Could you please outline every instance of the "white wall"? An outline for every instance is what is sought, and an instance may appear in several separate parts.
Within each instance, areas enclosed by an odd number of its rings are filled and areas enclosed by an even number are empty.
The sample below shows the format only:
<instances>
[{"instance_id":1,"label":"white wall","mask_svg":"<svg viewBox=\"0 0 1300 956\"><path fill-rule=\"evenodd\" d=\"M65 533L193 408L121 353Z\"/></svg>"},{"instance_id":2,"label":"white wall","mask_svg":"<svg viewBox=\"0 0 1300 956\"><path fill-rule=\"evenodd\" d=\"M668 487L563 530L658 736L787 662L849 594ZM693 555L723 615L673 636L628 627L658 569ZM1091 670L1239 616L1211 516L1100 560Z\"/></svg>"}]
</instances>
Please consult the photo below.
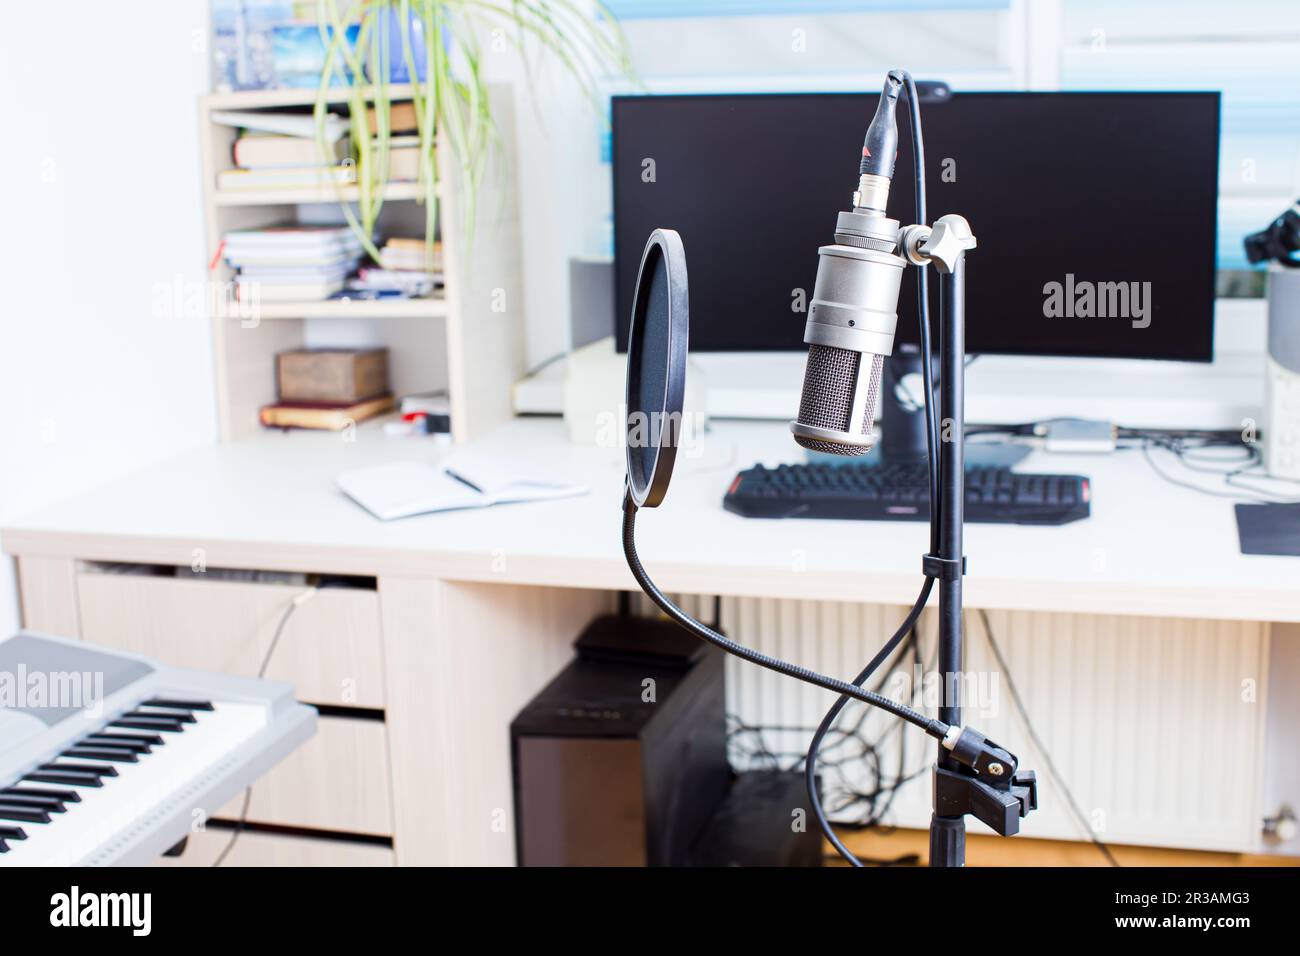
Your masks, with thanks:
<instances>
[{"instance_id":1,"label":"white wall","mask_svg":"<svg viewBox=\"0 0 1300 956\"><path fill-rule=\"evenodd\" d=\"M0 336L0 522L59 498L213 440L216 435L209 328L202 315L175 314L160 289L196 290L205 277L195 97L208 86L207 5L203 0L154 0L132 4L65 0L10 9L0 52L0 85L5 91L5 146L0 152L0 179L5 193L2 259L6 277ZM12 561L0 561L0 637L19 624Z\"/></svg>"}]
</instances>

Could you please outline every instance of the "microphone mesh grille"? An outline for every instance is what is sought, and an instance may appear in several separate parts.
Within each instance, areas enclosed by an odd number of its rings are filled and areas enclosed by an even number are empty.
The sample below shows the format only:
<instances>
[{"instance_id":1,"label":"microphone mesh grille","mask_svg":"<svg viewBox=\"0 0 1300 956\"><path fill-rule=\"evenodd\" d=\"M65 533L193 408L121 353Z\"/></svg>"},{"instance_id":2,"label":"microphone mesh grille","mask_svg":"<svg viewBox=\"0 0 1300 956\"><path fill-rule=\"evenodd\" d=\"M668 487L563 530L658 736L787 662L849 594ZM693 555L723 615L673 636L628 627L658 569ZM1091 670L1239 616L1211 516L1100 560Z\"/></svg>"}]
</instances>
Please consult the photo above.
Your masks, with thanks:
<instances>
[{"instance_id":1,"label":"microphone mesh grille","mask_svg":"<svg viewBox=\"0 0 1300 956\"><path fill-rule=\"evenodd\" d=\"M860 352L813 344L809 349L798 417L799 423L847 433L852 414ZM883 366L883 355L872 355L867 389L864 394L863 435L870 432L875 415ZM811 450L847 456L864 455L868 449L795 435L798 444Z\"/></svg>"},{"instance_id":2,"label":"microphone mesh grille","mask_svg":"<svg viewBox=\"0 0 1300 956\"><path fill-rule=\"evenodd\" d=\"M848 427L851 415L853 394L855 389L859 353L851 350L813 344L809 349L798 417L799 423L844 432Z\"/></svg>"}]
</instances>

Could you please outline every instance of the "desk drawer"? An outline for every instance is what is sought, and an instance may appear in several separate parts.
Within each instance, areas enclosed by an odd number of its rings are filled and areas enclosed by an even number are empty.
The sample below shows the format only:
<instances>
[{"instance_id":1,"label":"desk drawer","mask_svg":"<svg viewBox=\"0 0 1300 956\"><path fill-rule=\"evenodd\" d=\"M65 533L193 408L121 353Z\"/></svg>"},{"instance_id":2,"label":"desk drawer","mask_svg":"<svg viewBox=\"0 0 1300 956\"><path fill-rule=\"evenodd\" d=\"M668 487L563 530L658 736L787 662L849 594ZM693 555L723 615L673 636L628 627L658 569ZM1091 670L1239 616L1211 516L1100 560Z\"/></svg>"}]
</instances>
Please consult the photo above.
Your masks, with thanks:
<instances>
[{"instance_id":1,"label":"desk drawer","mask_svg":"<svg viewBox=\"0 0 1300 956\"><path fill-rule=\"evenodd\" d=\"M382 721L350 718L319 717L316 735L253 784L247 820L258 823L384 836L392 834L392 825L386 729ZM238 820L243 801L242 792L213 815L232 821Z\"/></svg>"},{"instance_id":2,"label":"desk drawer","mask_svg":"<svg viewBox=\"0 0 1300 956\"><path fill-rule=\"evenodd\" d=\"M394 853L390 847L332 840L244 831L239 836L232 850L223 862L224 867L256 866L277 867L328 866L335 867L382 867L395 865ZM231 830L210 828L201 832L190 834L184 852L178 857L160 857L155 865L163 866L211 867L231 839Z\"/></svg>"},{"instance_id":3,"label":"desk drawer","mask_svg":"<svg viewBox=\"0 0 1300 956\"><path fill-rule=\"evenodd\" d=\"M285 609L306 588L292 585L195 580L82 571L76 584L84 640L147 655L175 666L254 676L263 660ZM323 588L291 614L264 676L293 684L299 700L313 703L374 708L385 706L378 598L376 591L359 588Z\"/></svg>"}]
</instances>

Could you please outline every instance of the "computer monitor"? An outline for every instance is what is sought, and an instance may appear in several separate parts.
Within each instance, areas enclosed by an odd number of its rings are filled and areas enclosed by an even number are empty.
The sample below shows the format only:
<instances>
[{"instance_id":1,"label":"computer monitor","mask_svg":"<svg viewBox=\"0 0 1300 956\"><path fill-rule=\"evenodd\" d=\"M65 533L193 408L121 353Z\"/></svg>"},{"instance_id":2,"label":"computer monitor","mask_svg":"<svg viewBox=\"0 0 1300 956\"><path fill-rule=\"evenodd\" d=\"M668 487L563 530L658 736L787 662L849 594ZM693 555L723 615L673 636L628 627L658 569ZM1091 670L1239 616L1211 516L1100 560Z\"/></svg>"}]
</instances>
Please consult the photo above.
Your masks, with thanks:
<instances>
[{"instance_id":1,"label":"computer monitor","mask_svg":"<svg viewBox=\"0 0 1300 956\"><path fill-rule=\"evenodd\" d=\"M1205 361L1212 359L1219 126L1218 93L958 93L922 107L929 217L956 212L967 217L979 241L967 269L968 352ZM850 207L864 133L879 100L875 94L784 94L621 96L613 99L613 177L617 342L624 349L636 271L647 235L656 227L672 227L682 234L689 266L693 351L801 351L806 312L796 310L811 297L819 246L832 242L836 213ZM911 147L903 101L899 101L900 146L888 213L905 225L915 221ZM898 342L917 341L915 280L907 274L900 299Z\"/></svg>"}]
</instances>

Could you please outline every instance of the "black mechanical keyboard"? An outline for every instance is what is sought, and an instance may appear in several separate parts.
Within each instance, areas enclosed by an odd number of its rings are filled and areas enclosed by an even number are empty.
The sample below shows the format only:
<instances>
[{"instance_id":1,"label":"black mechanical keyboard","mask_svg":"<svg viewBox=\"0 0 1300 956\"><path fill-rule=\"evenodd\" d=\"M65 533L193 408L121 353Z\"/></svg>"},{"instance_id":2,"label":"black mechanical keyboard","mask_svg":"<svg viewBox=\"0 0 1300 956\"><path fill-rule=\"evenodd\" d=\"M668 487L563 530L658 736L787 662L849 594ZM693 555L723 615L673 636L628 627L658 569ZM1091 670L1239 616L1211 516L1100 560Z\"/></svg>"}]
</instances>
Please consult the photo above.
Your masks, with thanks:
<instances>
[{"instance_id":1,"label":"black mechanical keyboard","mask_svg":"<svg viewBox=\"0 0 1300 956\"><path fill-rule=\"evenodd\" d=\"M788 465L770 469L759 465L738 473L722 502L727 510L745 517L924 521L929 519L928 470L924 462L914 464L834 465L816 463ZM1090 479L1079 475L1017 473L1003 467L975 467L965 471L965 519L970 522L987 523L1060 525L1088 517L1090 510Z\"/></svg>"}]
</instances>

